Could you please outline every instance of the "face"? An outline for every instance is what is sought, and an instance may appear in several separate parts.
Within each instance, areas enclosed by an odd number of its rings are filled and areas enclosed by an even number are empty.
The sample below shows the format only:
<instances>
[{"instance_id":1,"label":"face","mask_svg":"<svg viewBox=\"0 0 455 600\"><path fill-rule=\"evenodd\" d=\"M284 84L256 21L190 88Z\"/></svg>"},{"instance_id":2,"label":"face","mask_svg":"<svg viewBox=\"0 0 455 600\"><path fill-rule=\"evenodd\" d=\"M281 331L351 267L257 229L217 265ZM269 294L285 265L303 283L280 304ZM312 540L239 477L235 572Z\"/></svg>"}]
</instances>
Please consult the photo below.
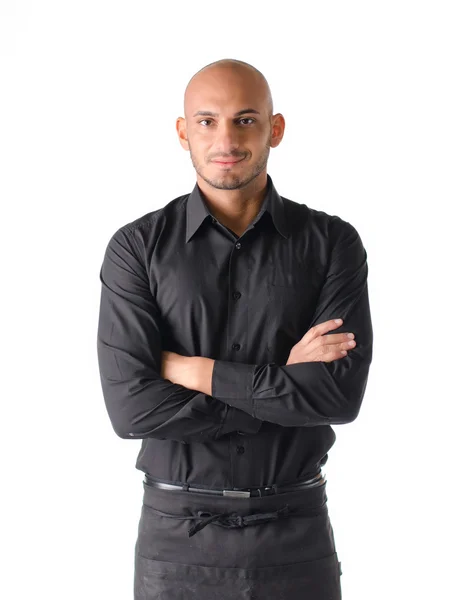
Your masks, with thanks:
<instances>
[{"instance_id":1,"label":"face","mask_svg":"<svg viewBox=\"0 0 455 600\"><path fill-rule=\"evenodd\" d=\"M241 73L226 69L214 70L201 74L189 85L185 98L185 119L179 118L177 122L177 129L182 146L190 152L192 163L199 177L212 187L219 189L232 190L244 187L265 170L270 150L280 142L284 129L284 120L282 115L271 116L269 108L267 90L263 83L249 73Z\"/></svg>"}]
</instances>

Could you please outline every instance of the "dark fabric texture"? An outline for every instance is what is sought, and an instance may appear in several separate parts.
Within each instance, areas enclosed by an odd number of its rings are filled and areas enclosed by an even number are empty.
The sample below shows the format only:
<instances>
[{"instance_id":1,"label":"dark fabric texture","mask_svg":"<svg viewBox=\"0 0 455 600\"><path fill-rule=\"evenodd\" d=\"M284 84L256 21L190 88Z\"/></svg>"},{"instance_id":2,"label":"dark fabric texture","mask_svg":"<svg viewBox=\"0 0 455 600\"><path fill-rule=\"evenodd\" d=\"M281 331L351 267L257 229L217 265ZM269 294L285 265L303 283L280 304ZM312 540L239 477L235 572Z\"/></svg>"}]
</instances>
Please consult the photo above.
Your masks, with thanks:
<instances>
[{"instance_id":1,"label":"dark fabric texture","mask_svg":"<svg viewBox=\"0 0 455 600\"><path fill-rule=\"evenodd\" d=\"M213 217L197 184L191 192L119 228L109 240L100 272L101 294L97 344L102 391L113 429L121 438L142 440L135 467L164 482L197 484L217 488L250 487L292 483L313 475L326 461L336 435L331 425L349 423L357 417L363 399L372 357L373 336L367 288L367 255L357 230L345 220L280 196L268 175L268 188L259 214L240 237ZM310 362L286 365L290 350L312 326L338 317L345 320L333 333L354 332L357 344L346 356L332 362ZM201 356L215 359L211 395L186 388L160 377L162 350L174 351L185 356Z\"/></svg>"},{"instance_id":2,"label":"dark fabric texture","mask_svg":"<svg viewBox=\"0 0 455 600\"><path fill-rule=\"evenodd\" d=\"M332 526L328 515L326 484L304 490L259 498L234 499L177 491L159 490L143 482L144 492L135 551L134 600L341 600L341 563L338 559ZM210 515L219 515L225 513L236 513L232 520L233 526L224 526L216 521L206 522ZM191 536L191 530L196 522L202 523L205 519L206 525ZM258 516L254 524L250 521L253 516Z\"/></svg>"}]
</instances>

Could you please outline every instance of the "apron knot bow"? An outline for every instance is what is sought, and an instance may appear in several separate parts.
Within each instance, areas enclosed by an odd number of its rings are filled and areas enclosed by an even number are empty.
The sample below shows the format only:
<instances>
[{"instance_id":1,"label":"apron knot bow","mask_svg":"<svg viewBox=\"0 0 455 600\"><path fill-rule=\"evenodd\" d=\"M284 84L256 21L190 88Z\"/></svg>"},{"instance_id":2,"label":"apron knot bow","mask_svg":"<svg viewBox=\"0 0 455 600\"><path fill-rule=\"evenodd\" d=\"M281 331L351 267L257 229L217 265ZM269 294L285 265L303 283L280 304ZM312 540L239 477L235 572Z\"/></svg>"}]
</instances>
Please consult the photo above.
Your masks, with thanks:
<instances>
[{"instance_id":1,"label":"apron knot bow","mask_svg":"<svg viewBox=\"0 0 455 600\"><path fill-rule=\"evenodd\" d=\"M291 512L288 504L273 512L265 513L259 513L243 516L236 513L237 512L213 514L206 511L198 511L196 518L201 518L200 522L189 527L188 532L189 538L205 527L210 523L227 528L238 528L261 523L277 520L278 518L288 516Z\"/></svg>"}]
</instances>

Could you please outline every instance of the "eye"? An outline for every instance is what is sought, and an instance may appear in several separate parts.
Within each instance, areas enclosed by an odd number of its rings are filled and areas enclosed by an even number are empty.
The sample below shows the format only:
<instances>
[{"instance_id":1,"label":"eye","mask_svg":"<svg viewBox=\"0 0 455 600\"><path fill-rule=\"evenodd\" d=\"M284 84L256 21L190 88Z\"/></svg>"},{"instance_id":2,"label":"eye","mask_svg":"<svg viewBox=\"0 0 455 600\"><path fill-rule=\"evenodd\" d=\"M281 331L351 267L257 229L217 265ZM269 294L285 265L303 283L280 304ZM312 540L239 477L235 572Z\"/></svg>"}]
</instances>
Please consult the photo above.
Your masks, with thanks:
<instances>
[{"instance_id":1,"label":"eye","mask_svg":"<svg viewBox=\"0 0 455 600\"><path fill-rule=\"evenodd\" d=\"M200 121L199 120L199 124L203 124L204 122L207 123L212 122L212 120L210 119L204 119Z\"/></svg>"},{"instance_id":2,"label":"eye","mask_svg":"<svg viewBox=\"0 0 455 600\"><path fill-rule=\"evenodd\" d=\"M240 122L250 121L252 123L242 123L244 124L248 124L246 125L253 124L255 121L255 119L251 118L241 118L243 119L239 119L239 123Z\"/></svg>"}]
</instances>

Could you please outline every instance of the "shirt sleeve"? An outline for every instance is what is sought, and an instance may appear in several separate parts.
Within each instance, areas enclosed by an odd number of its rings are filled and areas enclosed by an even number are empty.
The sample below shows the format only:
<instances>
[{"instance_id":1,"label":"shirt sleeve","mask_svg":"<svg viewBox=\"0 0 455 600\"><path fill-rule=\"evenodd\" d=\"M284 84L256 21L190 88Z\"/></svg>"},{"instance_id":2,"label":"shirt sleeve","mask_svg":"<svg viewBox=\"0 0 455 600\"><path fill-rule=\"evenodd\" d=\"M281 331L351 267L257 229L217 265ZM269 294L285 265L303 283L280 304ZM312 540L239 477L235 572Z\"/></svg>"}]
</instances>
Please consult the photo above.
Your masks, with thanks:
<instances>
[{"instance_id":1,"label":"shirt sleeve","mask_svg":"<svg viewBox=\"0 0 455 600\"><path fill-rule=\"evenodd\" d=\"M239 408L229 406L210 396L174 383L160 376L162 343L159 308L151 292L150 282L133 233L122 227L110 239L106 249L100 272L101 292L97 338L97 355L103 396L112 427L118 436L125 439L139 439L149 437L182 441L203 442L216 439L229 432L256 433L260 428L262 422Z\"/></svg>"},{"instance_id":2,"label":"shirt sleeve","mask_svg":"<svg viewBox=\"0 0 455 600\"><path fill-rule=\"evenodd\" d=\"M347 355L331 362L305 362L281 366L274 363L258 365L215 360L212 378L212 395L219 400L244 410L256 418L285 426L312 426L350 423L357 417L365 393L370 365L372 361L373 335L369 302L367 278L368 274L367 254L358 232L350 223L334 216L331 222L331 236L334 241L331 252L330 266L309 328L331 319L342 318L344 323L329 333L354 332L357 346L347 351Z\"/></svg>"}]
</instances>

